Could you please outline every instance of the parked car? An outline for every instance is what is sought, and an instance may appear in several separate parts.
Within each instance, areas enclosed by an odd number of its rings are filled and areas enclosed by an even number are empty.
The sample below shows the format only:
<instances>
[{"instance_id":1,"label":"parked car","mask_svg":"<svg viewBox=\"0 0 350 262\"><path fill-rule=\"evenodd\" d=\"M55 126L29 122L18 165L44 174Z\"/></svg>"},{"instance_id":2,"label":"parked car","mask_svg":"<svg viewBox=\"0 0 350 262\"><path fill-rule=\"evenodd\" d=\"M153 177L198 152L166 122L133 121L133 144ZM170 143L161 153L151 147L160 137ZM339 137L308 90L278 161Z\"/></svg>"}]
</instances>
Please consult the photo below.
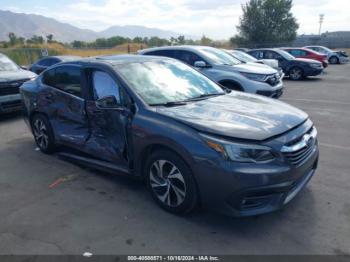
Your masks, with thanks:
<instances>
[{"instance_id":1,"label":"parked car","mask_svg":"<svg viewBox=\"0 0 350 262\"><path fill-rule=\"evenodd\" d=\"M293 80L300 80L306 77L320 75L323 71L323 67L321 63L315 60L308 59L302 58L296 58L288 53L282 50L278 49L256 49L254 50L250 50L248 53L258 59L275 59L279 61L279 65L283 70L286 76Z\"/></svg>"},{"instance_id":2,"label":"parked car","mask_svg":"<svg viewBox=\"0 0 350 262\"><path fill-rule=\"evenodd\" d=\"M271 67L278 71L280 74L281 75L283 74L283 70L279 67L278 61L274 59L263 59L259 60L247 53L237 50L226 50L227 52L243 63L254 63L263 64L267 66Z\"/></svg>"},{"instance_id":3,"label":"parked car","mask_svg":"<svg viewBox=\"0 0 350 262\"><path fill-rule=\"evenodd\" d=\"M35 78L36 74L23 69L5 55L0 53L0 114L12 112L16 111L21 110L21 101L19 92L19 88L24 82Z\"/></svg>"},{"instance_id":4,"label":"parked car","mask_svg":"<svg viewBox=\"0 0 350 262\"><path fill-rule=\"evenodd\" d=\"M210 47L202 46L170 46L168 47L152 48L139 51L141 55L163 56L177 59L195 68L205 75L223 86L232 90L254 93L270 97L277 98L283 94L283 83L281 78L277 71L272 68L262 67L258 65L245 64L236 59L222 50Z\"/></svg>"},{"instance_id":5,"label":"parked car","mask_svg":"<svg viewBox=\"0 0 350 262\"><path fill-rule=\"evenodd\" d=\"M308 46L304 47L307 48L323 54L326 54L328 58L329 63L332 64L347 63L349 62L349 58L346 52L344 51L338 51L332 50L326 47L322 46Z\"/></svg>"},{"instance_id":6,"label":"parked car","mask_svg":"<svg viewBox=\"0 0 350 262\"><path fill-rule=\"evenodd\" d=\"M50 68L33 81L25 83L20 89L25 106L25 119L31 129L38 147L46 154L67 147L76 149L58 153L75 162L115 173L123 173L145 180L151 194L156 202L167 211L175 213L186 213L191 211L199 204L233 216L248 216L274 211L290 202L314 175L318 160L317 131L307 114L285 103L260 96L233 91L229 92L196 70L174 59L145 56L126 55L84 59L80 61L61 63Z\"/></svg>"},{"instance_id":7,"label":"parked car","mask_svg":"<svg viewBox=\"0 0 350 262\"><path fill-rule=\"evenodd\" d=\"M42 58L30 66L29 70L37 74L39 74L46 70L48 68L58 63L72 61L82 58L78 56L48 56L43 58Z\"/></svg>"},{"instance_id":8,"label":"parked car","mask_svg":"<svg viewBox=\"0 0 350 262\"><path fill-rule=\"evenodd\" d=\"M306 58L316 60L322 63L322 64L324 68L328 67L328 60L327 55L320 53L310 49L304 48L282 48L282 49L295 57L300 58Z\"/></svg>"}]
</instances>

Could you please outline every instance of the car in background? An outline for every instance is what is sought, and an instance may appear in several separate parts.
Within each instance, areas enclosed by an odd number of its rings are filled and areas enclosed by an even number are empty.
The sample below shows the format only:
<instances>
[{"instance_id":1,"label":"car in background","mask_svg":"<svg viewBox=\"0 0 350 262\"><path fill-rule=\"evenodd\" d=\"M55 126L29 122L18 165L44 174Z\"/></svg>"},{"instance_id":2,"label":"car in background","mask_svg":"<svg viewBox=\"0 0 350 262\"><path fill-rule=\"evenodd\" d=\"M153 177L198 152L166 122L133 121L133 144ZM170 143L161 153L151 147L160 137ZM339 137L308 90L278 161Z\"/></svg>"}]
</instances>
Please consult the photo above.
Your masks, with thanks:
<instances>
[{"instance_id":1,"label":"car in background","mask_svg":"<svg viewBox=\"0 0 350 262\"><path fill-rule=\"evenodd\" d=\"M256 49L254 50L250 50L248 53L258 59L275 59L279 61L279 65L282 69L286 76L288 76L292 80L300 80L307 77L320 75L324 69L321 62L315 60L302 58L296 58L285 51L278 49Z\"/></svg>"},{"instance_id":2,"label":"car in background","mask_svg":"<svg viewBox=\"0 0 350 262\"><path fill-rule=\"evenodd\" d=\"M37 76L36 74L26 70L24 70L14 62L5 55L0 53L0 114L4 113L8 113L21 110L22 106L19 91L19 87L25 82L33 79Z\"/></svg>"},{"instance_id":3,"label":"car in background","mask_svg":"<svg viewBox=\"0 0 350 262\"><path fill-rule=\"evenodd\" d=\"M329 63L328 60L327 55L320 53L310 49L304 48L295 48L289 47L287 48L280 48L283 50L289 53L295 57L300 58L306 58L316 60L322 63L323 67L326 68L327 68Z\"/></svg>"},{"instance_id":4,"label":"car in background","mask_svg":"<svg viewBox=\"0 0 350 262\"><path fill-rule=\"evenodd\" d=\"M273 68L276 70L282 75L283 73L282 69L279 67L278 62L277 60L273 59L263 59L259 60L249 54L248 53L237 50L224 50L226 51L237 59L244 63L253 63L264 64Z\"/></svg>"},{"instance_id":5,"label":"car in background","mask_svg":"<svg viewBox=\"0 0 350 262\"><path fill-rule=\"evenodd\" d=\"M63 55L61 56L50 56L44 57L32 64L29 68L29 70L37 74L39 74L46 70L48 68L58 63L72 61L82 58L78 56L69 56Z\"/></svg>"},{"instance_id":6,"label":"car in background","mask_svg":"<svg viewBox=\"0 0 350 262\"><path fill-rule=\"evenodd\" d=\"M141 55L160 56L173 58L181 61L193 67L210 78L228 89L258 94L274 98L280 97L283 93L283 84L282 79L278 72L275 69L267 67L262 67L258 64L245 64L224 51L215 48L204 46L171 46L167 47L163 47L146 49L137 52Z\"/></svg>"},{"instance_id":7,"label":"car in background","mask_svg":"<svg viewBox=\"0 0 350 262\"><path fill-rule=\"evenodd\" d=\"M116 174L123 174L144 180L155 202L166 211L177 214L189 213L199 205L232 216L250 216L274 211L288 204L307 184L315 173L318 161L317 131L307 114L288 104L261 96L238 92L226 92L216 83L186 64L170 58L130 55L90 58L74 62L61 63L48 69L35 80L25 83L21 88L21 94L25 105L24 116L39 149L45 153L52 153L58 150L59 155L77 163ZM74 150L65 150L67 146Z\"/></svg>"},{"instance_id":8,"label":"car in background","mask_svg":"<svg viewBox=\"0 0 350 262\"><path fill-rule=\"evenodd\" d=\"M344 51L338 51L332 50L326 47L322 46L305 46L305 48L307 48L323 54L326 54L328 58L329 63L332 64L336 64L347 63L349 62L349 58L346 52Z\"/></svg>"}]
</instances>

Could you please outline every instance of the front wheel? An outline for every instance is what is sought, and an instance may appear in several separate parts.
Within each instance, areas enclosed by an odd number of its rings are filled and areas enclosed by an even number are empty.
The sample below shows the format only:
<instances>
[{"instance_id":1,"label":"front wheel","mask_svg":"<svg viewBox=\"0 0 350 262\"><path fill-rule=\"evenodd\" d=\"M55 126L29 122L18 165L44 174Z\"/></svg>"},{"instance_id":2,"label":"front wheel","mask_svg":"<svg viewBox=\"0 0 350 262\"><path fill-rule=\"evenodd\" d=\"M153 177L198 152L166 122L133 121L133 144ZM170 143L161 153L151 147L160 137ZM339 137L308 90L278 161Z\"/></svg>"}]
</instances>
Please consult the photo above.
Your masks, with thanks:
<instances>
[{"instance_id":1,"label":"front wheel","mask_svg":"<svg viewBox=\"0 0 350 262\"><path fill-rule=\"evenodd\" d=\"M40 114L37 114L33 116L31 123L35 141L37 145L41 151L47 154L53 153L54 152L56 147L55 148L54 136L49 122L45 116Z\"/></svg>"},{"instance_id":2,"label":"front wheel","mask_svg":"<svg viewBox=\"0 0 350 262\"><path fill-rule=\"evenodd\" d=\"M339 62L339 61L338 57L334 56L332 56L332 58L331 56L329 60L330 64L338 64Z\"/></svg>"},{"instance_id":3,"label":"front wheel","mask_svg":"<svg viewBox=\"0 0 350 262\"><path fill-rule=\"evenodd\" d=\"M173 152L166 150L159 150L152 154L147 161L145 170L146 174L146 180L148 188L154 200L164 209L169 212L177 214L184 214L193 211L197 204L198 200L196 184L194 178L190 169L183 159Z\"/></svg>"},{"instance_id":4,"label":"front wheel","mask_svg":"<svg viewBox=\"0 0 350 262\"><path fill-rule=\"evenodd\" d=\"M291 68L289 72L289 76L291 80L300 80L304 77L303 70L301 68L297 67L292 67L294 68Z\"/></svg>"}]
</instances>

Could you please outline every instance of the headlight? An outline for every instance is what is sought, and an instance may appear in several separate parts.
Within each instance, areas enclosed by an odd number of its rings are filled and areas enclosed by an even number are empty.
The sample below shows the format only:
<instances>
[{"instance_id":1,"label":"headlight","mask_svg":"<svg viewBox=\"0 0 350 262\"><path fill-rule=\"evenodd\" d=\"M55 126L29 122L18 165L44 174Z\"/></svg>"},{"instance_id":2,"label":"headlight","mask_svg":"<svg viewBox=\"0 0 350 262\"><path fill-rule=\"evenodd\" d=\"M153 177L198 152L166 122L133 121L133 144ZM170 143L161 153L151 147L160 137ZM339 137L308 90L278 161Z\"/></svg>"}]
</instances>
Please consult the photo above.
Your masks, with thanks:
<instances>
[{"instance_id":1,"label":"headlight","mask_svg":"<svg viewBox=\"0 0 350 262\"><path fill-rule=\"evenodd\" d=\"M263 74L248 73L244 72L240 72L242 75L251 80L256 81L263 82L265 81L267 76Z\"/></svg>"},{"instance_id":2,"label":"headlight","mask_svg":"<svg viewBox=\"0 0 350 262\"><path fill-rule=\"evenodd\" d=\"M272 161L275 157L274 153L273 153L271 148L265 146L236 143L231 142L212 137L204 134L200 134L209 147L221 154L224 159L233 161L237 162L256 163L264 163Z\"/></svg>"},{"instance_id":3,"label":"headlight","mask_svg":"<svg viewBox=\"0 0 350 262\"><path fill-rule=\"evenodd\" d=\"M320 68L321 66L321 64L315 63L311 63L310 66L314 68Z\"/></svg>"}]
</instances>

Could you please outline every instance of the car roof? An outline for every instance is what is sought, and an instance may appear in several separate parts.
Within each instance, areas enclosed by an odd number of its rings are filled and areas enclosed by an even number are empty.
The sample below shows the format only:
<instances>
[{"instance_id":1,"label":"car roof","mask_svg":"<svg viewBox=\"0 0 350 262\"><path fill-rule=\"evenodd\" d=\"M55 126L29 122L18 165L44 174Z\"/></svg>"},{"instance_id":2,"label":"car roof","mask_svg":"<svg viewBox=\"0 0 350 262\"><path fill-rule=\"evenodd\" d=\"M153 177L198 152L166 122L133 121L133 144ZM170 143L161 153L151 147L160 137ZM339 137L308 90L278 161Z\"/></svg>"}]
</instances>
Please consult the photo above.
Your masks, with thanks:
<instances>
[{"instance_id":1,"label":"car roof","mask_svg":"<svg viewBox=\"0 0 350 262\"><path fill-rule=\"evenodd\" d=\"M166 50L200 50L204 48L212 48L214 47L207 46L203 46L185 45L179 45L177 46L169 46L157 47L145 49L139 51L140 54L153 51Z\"/></svg>"},{"instance_id":2,"label":"car roof","mask_svg":"<svg viewBox=\"0 0 350 262\"><path fill-rule=\"evenodd\" d=\"M80 56L66 55L59 55L55 56L49 56L43 57L40 59L45 59L56 58L62 61L71 61L76 60L81 58Z\"/></svg>"},{"instance_id":3,"label":"car roof","mask_svg":"<svg viewBox=\"0 0 350 262\"><path fill-rule=\"evenodd\" d=\"M113 66L122 64L139 63L147 62L152 61L157 61L172 60L174 59L156 56L151 56L129 55L107 55L105 56L100 56L92 57L77 59L77 60L60 63L60 65L71 64L80 64L85 65L93 63L94 64L105 64Z\"/></svg>"}]
</instances>

